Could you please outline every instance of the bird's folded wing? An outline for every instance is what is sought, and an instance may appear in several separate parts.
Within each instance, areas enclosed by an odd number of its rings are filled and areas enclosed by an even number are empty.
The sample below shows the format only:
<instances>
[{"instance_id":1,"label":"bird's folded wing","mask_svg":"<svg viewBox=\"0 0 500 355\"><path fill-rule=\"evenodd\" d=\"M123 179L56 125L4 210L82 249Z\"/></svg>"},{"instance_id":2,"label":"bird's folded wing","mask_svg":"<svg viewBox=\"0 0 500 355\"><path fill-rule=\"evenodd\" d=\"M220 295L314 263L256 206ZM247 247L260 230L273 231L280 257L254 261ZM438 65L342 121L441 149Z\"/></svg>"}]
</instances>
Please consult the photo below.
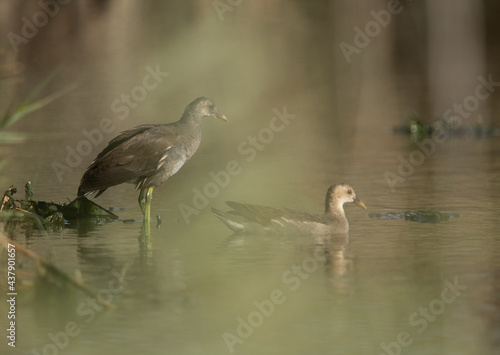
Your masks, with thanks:
<instances>
[{"instance_id":1,"label":"bird's folded wing","mask_svg":"<svg viewBox=\"0 0 500 355\"><path fill-rule=\"evenodd\" d=\"M177 143L178 136L175 132L164 127L152 125L143 125L124 132L108 143L108 145L97 157L87 170L82 178L80 187L82 191L94 191L99 189L103 189L126 182L133 182L138 179L150 176L156 172L158 165L161 160L165 161L169 154L169 150Z\"/></svg>"},{"instance_id":2,"label":"bird's folded wing","mask_svg":"<svg viewBox=\"0 0 500 355\"><path fill-rule=\"evenodd\" d=\"M322 223L323 221L320 215L316 215L303 212L286 209L279 209L270 207L245 204L232 201L227 201L226 204L234 210L228 212L232 214L242 216L250 222L254 222L263 225L270 225L274 221L313 222Z\"/></svg>"}]
</instances>

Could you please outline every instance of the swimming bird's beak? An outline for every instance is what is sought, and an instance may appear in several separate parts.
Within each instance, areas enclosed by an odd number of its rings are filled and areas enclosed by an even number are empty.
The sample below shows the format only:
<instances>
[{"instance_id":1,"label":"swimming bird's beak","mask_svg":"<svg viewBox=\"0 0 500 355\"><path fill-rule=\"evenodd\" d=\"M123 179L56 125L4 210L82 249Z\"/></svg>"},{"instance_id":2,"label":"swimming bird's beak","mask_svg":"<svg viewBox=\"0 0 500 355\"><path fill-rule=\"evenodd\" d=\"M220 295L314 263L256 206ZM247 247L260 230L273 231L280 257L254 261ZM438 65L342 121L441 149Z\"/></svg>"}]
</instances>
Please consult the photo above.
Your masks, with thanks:
<instances>
[{"instance_id":1,"label":"swimming bird's beak","mask_svg":"<svg viewBox=\"0 0 500 355\"><path fill-rule=\"evenodd\" d=\"M220 113L218 113L214 116L217 118L226 122L228 121L227 117L224 115Z\"/></svg>"},{"instance_id":2,"label":"swimming bird's beak","mask_svg":"<svg viewBox=\"0 0 500 355\"><path fill-rule=\"evenodd\" d=\"M356 198L354 198L353 202L360 207L363 207L361 208L365 209L367 208L365 204L360 200Z\"/></svg>"}]
</instances>

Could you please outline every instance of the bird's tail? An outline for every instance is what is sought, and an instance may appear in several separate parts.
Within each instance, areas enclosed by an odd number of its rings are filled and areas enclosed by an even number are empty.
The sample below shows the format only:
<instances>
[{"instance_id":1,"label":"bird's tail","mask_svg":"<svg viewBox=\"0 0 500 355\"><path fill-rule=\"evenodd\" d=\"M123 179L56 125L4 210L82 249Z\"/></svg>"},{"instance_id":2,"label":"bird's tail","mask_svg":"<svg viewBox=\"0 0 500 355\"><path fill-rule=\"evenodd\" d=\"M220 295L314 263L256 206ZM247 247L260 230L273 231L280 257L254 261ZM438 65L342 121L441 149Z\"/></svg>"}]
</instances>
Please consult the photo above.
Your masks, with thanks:
<instances>
[{"instance_id":1,"label":"bird's tail","mask_svg":"<svg viewBox=\"0 0 500 355\"><path fill-rule=\"evenodd\" d=\"M233 215L229 213L218 210L214 208L211 208L212 212L227 226L232 230L236 232L238 232L244 230L245 228L244 224L243 224L237 220L238 215Z\"/></svg>"}]
</instances>

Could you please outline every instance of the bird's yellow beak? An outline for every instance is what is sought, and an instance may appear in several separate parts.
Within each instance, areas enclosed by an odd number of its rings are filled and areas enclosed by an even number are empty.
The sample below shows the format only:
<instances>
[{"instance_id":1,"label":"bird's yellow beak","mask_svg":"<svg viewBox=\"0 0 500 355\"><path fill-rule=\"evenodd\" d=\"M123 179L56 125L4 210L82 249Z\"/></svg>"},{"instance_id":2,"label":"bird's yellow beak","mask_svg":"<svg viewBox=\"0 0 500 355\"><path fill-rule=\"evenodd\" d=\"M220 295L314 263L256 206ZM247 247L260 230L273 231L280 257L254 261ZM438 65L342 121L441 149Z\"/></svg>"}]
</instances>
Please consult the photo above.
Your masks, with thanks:
<instances>
[{"instance_id":1,"label":"bird's yellow beak","mask_svg":"<svg viewBox=\"0 0 500 355\"><path fill-rule=\"evenodd\" d=\"M224 115L220 113L217 113L215 117L226 122L228 121L227 117Z\"/></svg>"},{"instance_id":2,"label":"bird's yellow beak","mask_svg":"<svg viewBox=\"0 0 500 355\"><path fill-rule=\"evenodd\" d=\"M356 198L353 201L354 203L360 207L363 207L361 208L365 209L367 208L365 204L360 200Z\"/></svg>"}]
</instances>

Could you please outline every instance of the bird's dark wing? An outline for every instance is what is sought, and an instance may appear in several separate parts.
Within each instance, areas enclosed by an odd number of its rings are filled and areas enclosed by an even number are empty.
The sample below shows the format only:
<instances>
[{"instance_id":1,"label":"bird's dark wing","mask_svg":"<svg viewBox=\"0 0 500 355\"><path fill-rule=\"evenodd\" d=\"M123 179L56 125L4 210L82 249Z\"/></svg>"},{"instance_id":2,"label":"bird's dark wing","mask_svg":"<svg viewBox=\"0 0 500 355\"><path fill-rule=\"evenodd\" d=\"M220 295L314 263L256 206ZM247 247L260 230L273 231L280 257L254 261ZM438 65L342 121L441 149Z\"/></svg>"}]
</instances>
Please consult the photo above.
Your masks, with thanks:
<instances>
[{"instance_id":1,"label":"bird's dark wing","mask_svg":"<svg viewBox=\"0 0 500 355\"><path fill-rule=\"evenodd\" d=\"M121 134L109 142L108 146L100 153L84 174L81 181L78 194L80 196L93 191L102 190L112 186L127 182L137 182L155 173L162 158L166 156L177 145L179 137L175 130L168 126L162 125L142 125L121 133Z\"/></svg>"},{"instance_id":2,"label":"bird's dark wing","mask_svg":"<svg viewBox=\"0 0 500 355\"><path fill-rule=\"evenodd\" d=\"M108 143L107 147L102 150L98 155L94 161L94 162L116 148L116 147L135 136L144 132L148 130L156 127L156 125L146 124L144 125L140 125L128 130L121 132L118 136L114 138Z\"/></svg>"}]
</instances>

